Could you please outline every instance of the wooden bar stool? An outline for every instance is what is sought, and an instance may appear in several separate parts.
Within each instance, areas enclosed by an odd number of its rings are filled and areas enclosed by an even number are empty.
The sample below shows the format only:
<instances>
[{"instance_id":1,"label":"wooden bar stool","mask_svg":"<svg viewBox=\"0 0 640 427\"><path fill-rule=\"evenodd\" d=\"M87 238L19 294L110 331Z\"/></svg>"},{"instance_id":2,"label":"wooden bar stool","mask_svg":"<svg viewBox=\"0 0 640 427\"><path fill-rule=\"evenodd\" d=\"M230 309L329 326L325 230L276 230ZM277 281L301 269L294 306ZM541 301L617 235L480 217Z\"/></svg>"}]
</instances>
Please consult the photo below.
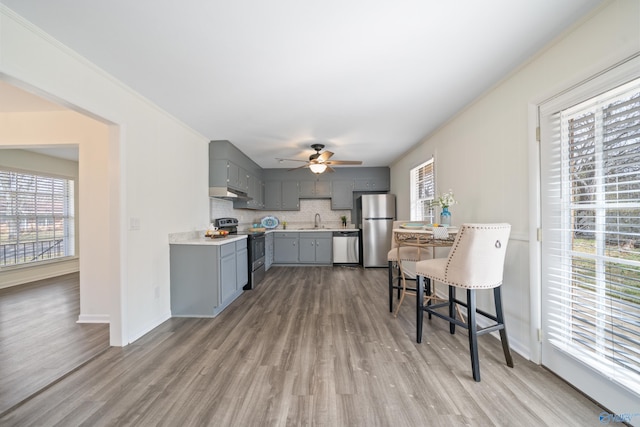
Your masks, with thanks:
<instances>
[{"instance_id":1,"label":"wooden bar stool","mask_svg":"<svg viewBox=\"0 0 640 427\"><path fill-rule=\"evenodd\" d=\"M416 291L416 287L406 287L406 280L415 282L415 271L407 271L407 269L401 270L401 266L414 265L417 261L429 259L433 257L433 249L405 246L400 248L392 232L391 243L391 248L388 253L388 273L389 311L394 312L393 304L394 296L394 289L397 293L398 305L394 314L397 316L397 312L404 299L405 295L415 295ZM393 221L393 229L398 228L409 221ZM421 223L418 221L411 221L413 223Z\"/></svg>"}]
</instances>

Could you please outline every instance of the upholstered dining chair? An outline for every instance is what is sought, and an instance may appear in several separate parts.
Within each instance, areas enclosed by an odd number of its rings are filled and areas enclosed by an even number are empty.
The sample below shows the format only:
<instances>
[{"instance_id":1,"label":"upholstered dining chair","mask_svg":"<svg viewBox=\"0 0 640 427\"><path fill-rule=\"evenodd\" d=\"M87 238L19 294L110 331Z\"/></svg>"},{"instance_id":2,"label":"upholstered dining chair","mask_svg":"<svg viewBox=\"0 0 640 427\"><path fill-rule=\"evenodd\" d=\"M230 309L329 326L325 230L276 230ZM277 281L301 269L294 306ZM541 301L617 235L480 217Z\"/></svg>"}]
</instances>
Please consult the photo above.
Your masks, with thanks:
<instances>
[{"instance_id":1,"label":"upholstered dining chair","mask_svg":"<svg viewBox=\"0 0 640 427\"><path fill-rule=\"evenodd\" d=\"M448 301L432 305L430 299L424 304L422 299L417 300L417 343L422 341L423 316L426 311L430 317L434 315L449 322L450 333L454 335L456 325L468 329L472 373L475 381L480 381L480 374L478 354L478 336L495 331L499 331L504 355L508 366L513 367L504 320L501 293L505 255L511 227L508 223L497 224L462 224L447 258L438 258L416 262L417 293L424 291L429 295L432 281L437 281L448 285L449 291ZM476 290L493 289L495 308L495 316L476 307ZM467 308L467 322L462 321L455 316L457 304ZM479 329L476 320L476 313L492 321L490 325ZM456 288L466 289L466 302L456 299ZM448 307L448 314L443 314L439 308Z\"/></svg>"},{"instance_id":2,"label":"upholstered dining chair","mask_svg":"<svg viewBox=\"0 0 640 427\"><path fill-rule=\"evenodd\" d=\"M392 233L391 240L391 248L388 253L388 273L389 311L394 312L393 304L394 298L394 291L397 292L398 305L394 314L397 316L397 311L402 303L406 294L415 295L416 291L415 286L411 287L406 286L406 280L415 282L415 264L417 261L429 259L433 257L433 248L424 248L403 246L399 247ZM402 224L409 223L422 223L426 224L429 222L417 221L393 221L393 229L399 228ZM399 269L402 264L403 270Z\"/></svg>"}]
</instances>

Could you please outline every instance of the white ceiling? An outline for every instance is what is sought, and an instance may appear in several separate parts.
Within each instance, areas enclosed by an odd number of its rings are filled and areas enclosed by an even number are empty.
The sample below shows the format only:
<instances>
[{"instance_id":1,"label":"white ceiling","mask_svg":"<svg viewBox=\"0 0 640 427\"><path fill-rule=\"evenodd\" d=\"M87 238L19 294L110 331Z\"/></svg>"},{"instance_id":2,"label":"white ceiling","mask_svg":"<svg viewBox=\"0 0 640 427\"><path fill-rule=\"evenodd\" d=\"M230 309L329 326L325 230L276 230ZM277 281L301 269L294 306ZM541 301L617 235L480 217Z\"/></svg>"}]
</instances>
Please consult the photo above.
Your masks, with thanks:
<instances>
[{"instance_id":1,"label":"white ceiling","mask_svg":"<svg viewBox=\"0 0 640 427\"><path fill-rule=\"evenodd\" d=\"M602 0L246 0L231 1L205 0L159 1L153 0L0 0L4 4L211 140L228 139L262 167L291 167L298 163L280 164L276 157L307 159L312 142L322 143L340 160L364 160L363 166L386 166L445 122L592 9Z\"/></svg>"}]
</instances>

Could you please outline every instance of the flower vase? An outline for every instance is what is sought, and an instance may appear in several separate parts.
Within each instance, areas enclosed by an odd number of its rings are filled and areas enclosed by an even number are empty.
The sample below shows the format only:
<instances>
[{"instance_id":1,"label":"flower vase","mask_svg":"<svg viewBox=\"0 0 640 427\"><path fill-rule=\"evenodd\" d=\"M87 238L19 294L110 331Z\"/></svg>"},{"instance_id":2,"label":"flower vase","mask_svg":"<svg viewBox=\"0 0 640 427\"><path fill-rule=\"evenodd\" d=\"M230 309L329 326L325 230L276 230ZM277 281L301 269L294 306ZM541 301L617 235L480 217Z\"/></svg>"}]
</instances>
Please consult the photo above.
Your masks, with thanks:
<instances>
[{"instance_id":1,"label":"flower vase","mask_svg":"<svg viewBox=\"0 0 640 427\"><path fill-rule=\"evenodd\" d=\"M447 207L443 207L440 216L440 225L450 226L451 224L451 214Z\"/></svg>"}]
</instances>

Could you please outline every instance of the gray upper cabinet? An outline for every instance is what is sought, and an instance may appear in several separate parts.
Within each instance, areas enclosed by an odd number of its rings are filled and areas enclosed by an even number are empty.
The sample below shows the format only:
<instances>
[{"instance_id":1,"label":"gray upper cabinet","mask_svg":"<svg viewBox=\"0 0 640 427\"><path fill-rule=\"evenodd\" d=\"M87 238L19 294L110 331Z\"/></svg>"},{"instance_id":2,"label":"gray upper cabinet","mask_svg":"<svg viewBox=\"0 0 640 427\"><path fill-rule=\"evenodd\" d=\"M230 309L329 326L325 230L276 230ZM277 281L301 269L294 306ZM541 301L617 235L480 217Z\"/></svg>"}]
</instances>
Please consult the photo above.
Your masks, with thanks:
<instances>
[{"instance_id":1,"label":"gray upper cabinet","mask_svg":"<svg viewBox=\"0 0 640 427\"><path fill-rule=\"evenodd\" d=\"M249 188L249 175L247 171L243 168L236 164L228 160L227 165L227 183L229 188L235 189L243 192L248 194Z\"/></svg>"},{"instance_id":2,"label":"gray upper cabinet","mask_svg":"<svg viewBox=\"0 0 640 427\"><path fill-rule=\"evenodd\" d=\"M266 181L264 185L264 203L265 209L270 210L280 210L282 206L282 181Z\"/></svg>"},{"instance_id":3,"label":"gray upper cabinet","mask_svg":"<svg viewBox=\"0 0 640 427\"><path fill-rule=\"evenodd\" d=\"M294 181L283 181L282 184L282 210L299 210L299 186L298 182Z\"/></svg>"},{"instance_id":4,"label":"gray upper cabinet","mask_svg":"<svg viewBox=\"0 0 640 427\"><path fill-rule=\"evenodd\" d=\"M233 204L234 208L257 209L264 209L264 183L259 177L255 175L249 174L248 179L248 188L247 195L249 199L244 199L234 200Z\"/></svg>"},{"instance_id":5,"label":"gray upper cabinet","mask_svg":"<svg viewBox=\"0 0 640 427\"><path fill-rule=\"evenodd\" d=\"M276 187L278 181L283 183L299 182L299 188L298 199L331 198L331 208L337 210L354 209L354 191L363 193L370 192L388 192L390 188L390 171L388 167L337 167L333 173L324 174L319 177L315 176L305 168L290 171L285 169L263 169L265 183L273 180L272 186ZM282 191L281 187L277 195L277 188L270 192L265 189L265 209L280 210L283 200L277 201L278 194L281 199L285 193L290 197L296 197L295 191ZM296 208L286 208L299 210L299 203L295 203ZM269 200L268 194L273 194L274 200ZM292 202L287 206L293 206Z\"/></svg>"},{"instance_id":6,"label":"gray upper cabinet","mask_svg":"<svg viewBox=\"0 0 640 427\"><path fill-rule=\"evenodd\" d=\"M254 175L249 175L248 182L248 196L250 199L247 203L248 208L260 209L264 208L264 196L263 181L258 177Z\"/></svg>"},{"instance_id":7,"label":"gray upper cabinet","mask_svg":"<svg viewBox=\"0 0 640 427\"><path fill-rule=\"evenodd\" d=\"M337 167L333 173L326 173L319 176L313 174L306 168L288 170L283 168L263 169L245 155L228 141L211 141L209 148L209 178L210 196L233 200L233 208L264 210L300 210L300 199L331 199L331 208L336 210L353 209L354 192L387 192L390 188L390 172L388 167ZM229 192L236 193L238 197L227 194L226 188Z\"/></svg>"},{"instance_id":8,"label":"gray upper cabinet","mask_svg":"<svg viewBox=\"0 0 640 427\"><path fill-rule=\"evenodd\" d=\"M354 183L352 179L348 181L334 181L332 184L333 189L331 197L331 208L335 210L342 209L353 209L353 195Z\"/></svg>"},{"instance_id":9,"label":"gray upper cabinet","mask_svg":"<svg viewBox=\"0 0 640 427\"><path fill-rule=\"evenodd\" d=\"M257 177L253 177L254 181L254 202L253 204L256 209L264 209L264 182Z\"/></svg>"},{"instance_id":10,"label":"gray upper cabinet","mask_svg":"<svg viewBox=\"0 0 640 427\"><path fill-rule=\"evenodd\" d=\"M266 181L264 187L264 207L268 210L299 210L299 185L297 181Z\"/></svg>"},{"instance_id":11,"label":"gray upper cabinet","mask_svg":"<svg viewBox=\"0 0 640 427\"><path fill-rule=\"evenodd\" d=\"M331 197L331 181L322 181L318 180L314 181L309 180L299 181L300 189L300 198L327 198Z\"/></svg>"},{"instance_id":12,"label":"gray upper cabinet","mask_svg":"<svg viewBox=\"0 0 640 427\"><path fill-rule=\"evenodd\" d=\"M388 168L370 168L365 171L354 178L354 191L358 191L367 192L367 191L378 192L389 191L390 187L390 177Z\"/></svg>"},{"instance_id":13,"label":"gray upper cabinet","mask_svg":"<svg viewBox=\"0 0 640 427\"><path fill-rule=\"evenodd\" d=\"M390 183L388 177L372 177L368 178L359 178L354 180L354 191L388 191L390 188Z\"/></svg>"},{"instance_id":14,"label":"gray upper cabinet","mask_svg":"<svg viewBox=\"0 0 640 427\"><path fill-rule=\"evenodd\" d=\"M210 196L215 197L220 197L233 200L234 208L257 209L264 209L263 172L261 168L228 141L211 141L209 147L209 178ZM226 193L224 188L240 196L236 198L225 197ZM212 186L216 189L212 194Z\"/></svg>"}]
</instances>

